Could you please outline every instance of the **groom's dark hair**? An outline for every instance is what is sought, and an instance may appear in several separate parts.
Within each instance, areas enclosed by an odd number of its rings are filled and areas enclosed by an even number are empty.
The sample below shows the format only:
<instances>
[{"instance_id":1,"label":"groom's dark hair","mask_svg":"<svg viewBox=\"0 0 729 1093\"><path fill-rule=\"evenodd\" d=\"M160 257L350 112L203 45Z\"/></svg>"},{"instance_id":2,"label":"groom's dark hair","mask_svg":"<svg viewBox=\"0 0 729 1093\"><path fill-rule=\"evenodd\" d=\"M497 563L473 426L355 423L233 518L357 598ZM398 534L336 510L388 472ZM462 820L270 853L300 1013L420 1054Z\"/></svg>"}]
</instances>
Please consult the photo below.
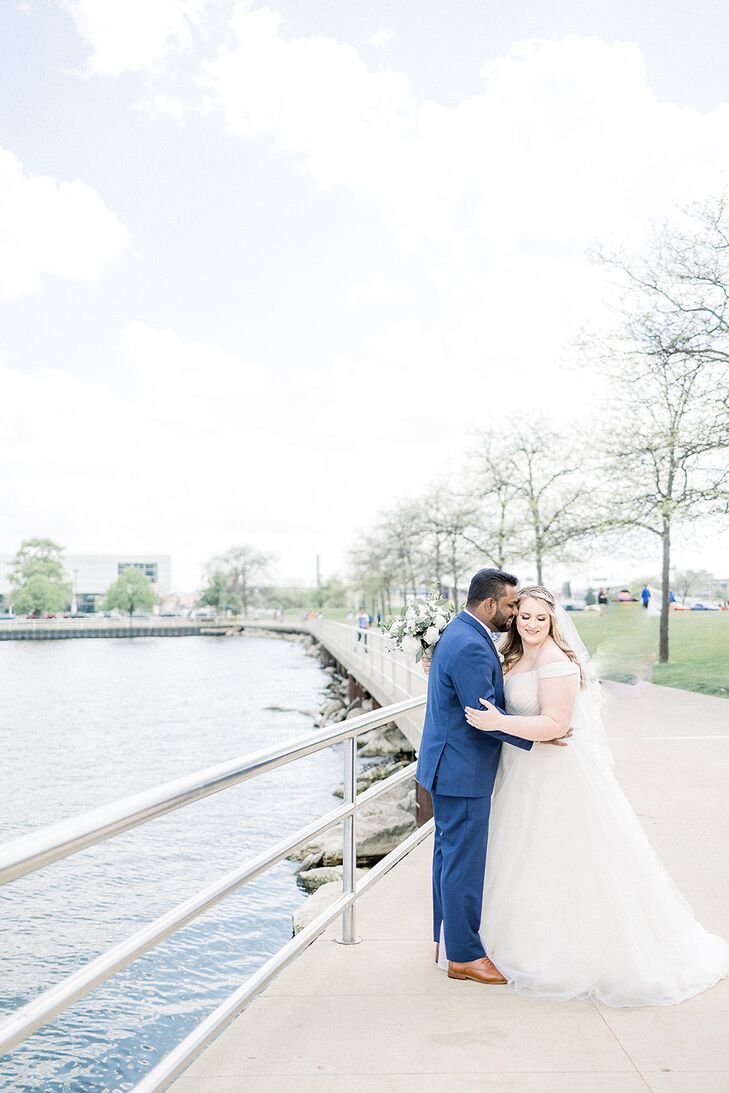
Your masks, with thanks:
<instances>
[{"instance_id":1,"label":"groom's dark hair","mask_svg":"<svg viewBox=\"0 0 729 1093\"><path fill-rule=\"evenodd\" d=\"M487 599L498 600L504 593L508 586L516 587L518 583L518 578L512 574L504 571L492 568L483 568L474 575L470 583L466 606L472 607Z\"/></svg>"}]
</instances>

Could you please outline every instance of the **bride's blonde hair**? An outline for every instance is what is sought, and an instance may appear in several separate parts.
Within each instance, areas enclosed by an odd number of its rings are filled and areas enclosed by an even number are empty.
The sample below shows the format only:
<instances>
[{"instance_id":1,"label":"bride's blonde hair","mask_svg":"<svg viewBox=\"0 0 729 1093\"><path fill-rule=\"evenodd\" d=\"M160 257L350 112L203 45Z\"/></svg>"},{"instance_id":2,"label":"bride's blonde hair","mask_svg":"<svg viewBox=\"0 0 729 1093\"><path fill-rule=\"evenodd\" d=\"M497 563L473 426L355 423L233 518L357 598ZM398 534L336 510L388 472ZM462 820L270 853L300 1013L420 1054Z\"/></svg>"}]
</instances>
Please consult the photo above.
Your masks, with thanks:
<instances>
[{"instance_id":1,"label":"bride's blonde hair","mask_svg":"<svg viewBox=\"0 0 729 1093\"><path fill-rule=\"evenodd\" d=\"M522 602L527 599L536 599L545 605L545 610L550 620L549 635L555 643L567 656L571 661L579 666L579 662L576 655L560 632L556 609L556 602L552 593L542 586L536 585L520 589L517 598L517 606L520 607ZM503 670L505 676L523 656L523 642L518 630L515 617L507 633L504 642L499 644L499 651L503 657Z\"/></svg>"}]
</instances>

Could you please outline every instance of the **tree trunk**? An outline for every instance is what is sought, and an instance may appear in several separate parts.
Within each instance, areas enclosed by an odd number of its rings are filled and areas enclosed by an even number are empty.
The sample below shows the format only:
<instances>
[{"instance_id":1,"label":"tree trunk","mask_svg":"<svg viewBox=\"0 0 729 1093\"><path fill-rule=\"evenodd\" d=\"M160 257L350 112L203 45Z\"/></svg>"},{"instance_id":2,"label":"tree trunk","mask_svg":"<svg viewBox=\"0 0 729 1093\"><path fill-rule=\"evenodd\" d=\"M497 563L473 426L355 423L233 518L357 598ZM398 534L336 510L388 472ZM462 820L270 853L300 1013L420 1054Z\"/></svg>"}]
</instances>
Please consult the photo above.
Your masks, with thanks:
<instances>
[{"instance_id":1,"label":"tree trunk","mask_svg":"<svg viewBox=\"0 0 729 1093\"><path fill-rule=\"evenodd\" d=\"M671 527L669 518L664 516L661 536L662 542L662 575L661 598L661 612L659 628L659 662L664 664L669 662L669 615L670 593L670 573L671 543L670 539Z\"/></svg>"},{"instance_id":2,"label":"tree trunk","mask_svg":"<svg viewBox=\"0 0 729 1093\"><path fill-rule=\"evenodd\" d=\"M543 558L540 550L538 549L536 557L537 584L541 586L543 585Z\"/></svg>"}]
</instances>

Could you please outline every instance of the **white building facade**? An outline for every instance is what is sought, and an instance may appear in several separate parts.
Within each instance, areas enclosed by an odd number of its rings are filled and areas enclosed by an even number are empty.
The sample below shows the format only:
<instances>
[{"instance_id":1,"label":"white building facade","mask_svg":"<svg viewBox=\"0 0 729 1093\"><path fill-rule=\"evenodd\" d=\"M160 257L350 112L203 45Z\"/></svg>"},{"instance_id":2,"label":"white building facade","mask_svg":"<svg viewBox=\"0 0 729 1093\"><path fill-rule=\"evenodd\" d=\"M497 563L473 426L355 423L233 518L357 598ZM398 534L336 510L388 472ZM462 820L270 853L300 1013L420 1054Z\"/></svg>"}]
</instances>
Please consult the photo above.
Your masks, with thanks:
<instances>
[{"instance_id":1,"label":"white building facade","mask_svg":"<svg viewBox=\"0 0 729 1093\"><path fill-rule=\"evenodd\" d=\"M77 610L84 611L96 610L111 585L126 568L133 567L143 572L151 581L158 596L162 598L170 594L171 588L171 556L142 553L128 553L115 555L65 555L62 559L67 580L72 589ZM0 555L0 594L5 604L9 606L9 571L15 555Z\"/></svg>"}]
</instances>

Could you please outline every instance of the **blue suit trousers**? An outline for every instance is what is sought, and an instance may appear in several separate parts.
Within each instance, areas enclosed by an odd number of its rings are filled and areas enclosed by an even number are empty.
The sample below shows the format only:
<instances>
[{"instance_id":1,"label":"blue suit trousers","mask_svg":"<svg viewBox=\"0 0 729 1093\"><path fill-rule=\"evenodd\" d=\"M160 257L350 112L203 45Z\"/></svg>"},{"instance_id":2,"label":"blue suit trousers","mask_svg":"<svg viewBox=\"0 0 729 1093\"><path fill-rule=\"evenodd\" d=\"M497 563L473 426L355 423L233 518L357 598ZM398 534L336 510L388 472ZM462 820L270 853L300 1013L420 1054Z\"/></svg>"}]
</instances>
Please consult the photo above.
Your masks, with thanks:
<instances>
[{"instance_id":1,"label":"blue suit trousers","mask_svg":"<svg viewBox=\"0 0 729 1093\"><path fill-rule=\"evenodd\" d=\"M448 959L457 962L468 962L484 956L485 952L479 933L481 920L491 797L455 797L432 792L435 829L433 867L434 939L439 940L442 922Z\"/></svg>"}]
</instances>

